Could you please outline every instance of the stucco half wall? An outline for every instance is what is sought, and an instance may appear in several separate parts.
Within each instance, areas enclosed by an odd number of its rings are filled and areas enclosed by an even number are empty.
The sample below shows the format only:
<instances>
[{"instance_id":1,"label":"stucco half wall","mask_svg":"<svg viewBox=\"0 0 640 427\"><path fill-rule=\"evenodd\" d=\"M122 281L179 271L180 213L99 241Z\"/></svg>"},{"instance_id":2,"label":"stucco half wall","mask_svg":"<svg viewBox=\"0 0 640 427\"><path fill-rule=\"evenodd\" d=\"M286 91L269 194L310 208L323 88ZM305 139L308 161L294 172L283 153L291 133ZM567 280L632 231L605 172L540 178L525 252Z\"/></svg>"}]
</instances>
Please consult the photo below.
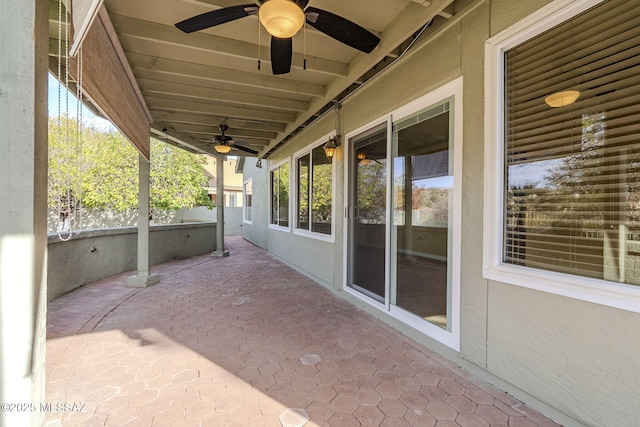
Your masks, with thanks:
<instances>
[{"instance_id":1,"label":"stucco half wall","mask_svg":"<svg viewBox=\"0 0 640 427\"><path fill-rule=\"evenodd\" d=\"M48 301L88 283L116 274L136 270L137 250L137 227L127 227L117 229L85 230L74 236L68 241L64 241L56 234L49 235L48 246ZM149 238L149 265L156 265L167 261L185 258L206 253L211 253L216 250L216 223L187 223L151 226Z\"/></svg>"}]
</instances>

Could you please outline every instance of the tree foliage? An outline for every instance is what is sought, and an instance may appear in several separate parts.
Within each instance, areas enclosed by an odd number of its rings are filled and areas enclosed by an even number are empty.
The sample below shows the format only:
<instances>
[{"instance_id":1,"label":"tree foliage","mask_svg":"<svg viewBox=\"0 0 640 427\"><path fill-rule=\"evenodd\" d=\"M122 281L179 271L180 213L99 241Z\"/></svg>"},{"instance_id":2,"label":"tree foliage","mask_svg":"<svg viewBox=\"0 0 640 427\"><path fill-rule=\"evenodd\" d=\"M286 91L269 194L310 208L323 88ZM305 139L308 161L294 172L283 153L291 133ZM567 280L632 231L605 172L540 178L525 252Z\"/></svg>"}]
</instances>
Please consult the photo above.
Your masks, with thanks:
<instances>
[{"instance_id":1,"label":"tree foliage","mask_svg":"<svg viewBox=\"0 0 640 427\"><path fill-rule=\"evenodd\" d=\"M357 171L357 196L359 215L363 222L372 223L384 223L386 212L386 173L387 175L386 161L382 160L378 161L371 161L365 164L360 164Z\"/></svg>"},{"instance_id":2,"label":"tree foliage","mask_svg":"<svg viewBox=\"0 0 640 427\"><path fill-rule=\"evenodd\" d=\"M119 133L103 132L91 126L80 128L75 118L63 117L49 118L49 182L48 201L49 207L60 210L64 218L80 207L124 211L138 208L138 151ZM205 158L152 139L151 144L150 189L150 207L170 210L201 205L213 207L205 189L208 180L204 172Z\"/></svg>"},{"instance_id":3,"label":"tree foliage","mask_svg":"<svg viewBox=\"0 0 640 427\"><path fill-rule=\"evenodd\" d=\"M633 229L640 229L640 151L637 145L615 136L615 130L607 130L607 119L605 113L583 114L580 128L576 132L580 132L580 138L571 146L567 147L554 159L545 159L549 164L545 172L540 172L537 180L509 186L507 205L510 215L522 222L525 216L529 225L544 227L554 227L557 233L579 228L590 230L609 229L611 224L623 224Z\"/></svg>"}]
</instances>

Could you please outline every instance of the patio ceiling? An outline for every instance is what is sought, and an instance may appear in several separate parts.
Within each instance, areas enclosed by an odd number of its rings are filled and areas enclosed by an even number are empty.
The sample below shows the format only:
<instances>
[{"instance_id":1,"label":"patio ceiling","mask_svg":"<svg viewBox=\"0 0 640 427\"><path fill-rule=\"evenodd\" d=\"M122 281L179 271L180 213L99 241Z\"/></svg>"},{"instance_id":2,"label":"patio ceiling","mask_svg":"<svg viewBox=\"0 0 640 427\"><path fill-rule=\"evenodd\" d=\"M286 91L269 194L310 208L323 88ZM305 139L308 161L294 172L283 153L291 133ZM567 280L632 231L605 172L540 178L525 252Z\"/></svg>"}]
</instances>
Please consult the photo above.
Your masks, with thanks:
<instances>
[{"instance_id":1,"label":"patio ceiling","mask_svg":"<svg viewBox=\"0 0 640 427\"><path fill-rule=\"evenodd\" d=\"M258 151L261 158L267 157L276 148L401 55L428 23L434 24L452 17L452 0L363 0L359 1L329 0L310 0L310 6L329 11L357 23L380 37L381 42L371 54L365 54L343 44L308 26L293 38L293 57L291 73L274 76L271 70L269 47L271 38L264 28L259 29L258 16L250 16L187 35L173 25L187 18L223 7L251 3L247 0L104 0L104 4L152 118L151 135L194 152L213 153L212 140L222 122L229 126L227 134L243 145ZM57 2L51 2L50 29L52 56L57 45ZM230 155L244 155L248 153L234 149ZM257 68L261 57L261 70ZM303 69L304 58L307 66Z\"/></svg>"}]
</instances>

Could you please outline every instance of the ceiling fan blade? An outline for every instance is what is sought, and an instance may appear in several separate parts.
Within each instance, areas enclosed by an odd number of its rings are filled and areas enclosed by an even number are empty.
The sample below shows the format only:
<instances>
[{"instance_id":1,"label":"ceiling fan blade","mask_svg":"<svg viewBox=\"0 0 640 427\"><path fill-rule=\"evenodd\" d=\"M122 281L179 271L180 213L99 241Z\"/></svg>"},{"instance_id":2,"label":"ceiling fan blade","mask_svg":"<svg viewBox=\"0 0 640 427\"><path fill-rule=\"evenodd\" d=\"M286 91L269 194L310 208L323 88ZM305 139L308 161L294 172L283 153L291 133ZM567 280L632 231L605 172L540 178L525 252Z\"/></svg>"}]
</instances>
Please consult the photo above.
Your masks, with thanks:
<instances>
[{"instance_id":1,"label":"ceiling fan blade","mask_svg":"<svg viewBox=\"0 0 640 427\"><path fill-rule=\"evenodd\" d=\"M279 38L272 36L271 41L271 56L272 70L274 75L289 73L291 68L292 54L292 38Z\"/></svg>"},{"instance_id":2,"label":"ceiling fan blade","mask_svg":"<svg viewBox=\"0 0 640 427\"><path fill-rule=\"evenodd\" d=\"M239 145L238 145L234 143L232 146L234 148L243 151L256 155L258 154L258 151L254 150L250 148Z\"/></svg>"},{"instance_id":3,"label":"ceiling fan blade","mask_svg":"<svg viewBox=\"0 0 640 427\"><path fill-rule=\"evenodd\" d=\"M223 8L208 12L189 18L175 24L176 27L186 33L190 33L215 26L257 13L259 8L256 4L245 4Z\"/></svg>"},{"instance_id":4,"label":"ceiling fan blade","mask_svg":"<svg viewBox=\"0 0 640 427\"><path fill-rule=\"evenodd\" d=\"M327 35L349 46L366 53L370 53L377 46L380 41L379 37L373 34L364 28L342 17L326 11L312 7L308 7L305 11L306 21L313 27Z\"/></svg>"}]
</instances>

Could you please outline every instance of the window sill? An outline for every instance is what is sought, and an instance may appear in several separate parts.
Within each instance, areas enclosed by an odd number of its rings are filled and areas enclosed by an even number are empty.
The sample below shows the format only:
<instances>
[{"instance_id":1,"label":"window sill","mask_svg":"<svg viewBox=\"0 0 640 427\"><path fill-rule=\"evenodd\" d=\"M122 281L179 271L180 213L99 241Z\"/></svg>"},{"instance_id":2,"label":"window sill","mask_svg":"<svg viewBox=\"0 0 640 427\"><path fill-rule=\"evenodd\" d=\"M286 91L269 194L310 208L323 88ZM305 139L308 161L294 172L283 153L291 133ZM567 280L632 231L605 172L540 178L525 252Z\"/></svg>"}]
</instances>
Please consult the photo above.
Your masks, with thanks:
<instances>
[{"instance_id":1,"label":"window sill","mask_svg":"<svg viewBox=\"0 0 640 427\"><path fill-rule=\"evenodd\" d=\"M276 230L281 232L285 232L289 233L291 231L290 228L291 227L286 227L273 224L269 224L269 229L271 229Z\"/></svg>"},{"instance_id":2,"label":"window sill","mask_svg":"<svg viewBox=\"0 0 640 427\"><path fill-rule=\"evenodd\" d=\"M294 229L293 234L314 239L331 243L335 243L335 239L333 235L329 235L310 231L302 229Z\"/></svg>"},{"instance_id":3,"label":"window sill","mask_svg":"<svg viewBox=\"0 0 640 427\"><path fill-rule=\"evenodd\" d=\"M605 280L587 278L560 273L546 271L525 267L502 264L485 268L483 277L487 279L526 288L588 302L594 303L633 312L640 313L640 286L616 283Z\"/></svg>"}]
</instances>

